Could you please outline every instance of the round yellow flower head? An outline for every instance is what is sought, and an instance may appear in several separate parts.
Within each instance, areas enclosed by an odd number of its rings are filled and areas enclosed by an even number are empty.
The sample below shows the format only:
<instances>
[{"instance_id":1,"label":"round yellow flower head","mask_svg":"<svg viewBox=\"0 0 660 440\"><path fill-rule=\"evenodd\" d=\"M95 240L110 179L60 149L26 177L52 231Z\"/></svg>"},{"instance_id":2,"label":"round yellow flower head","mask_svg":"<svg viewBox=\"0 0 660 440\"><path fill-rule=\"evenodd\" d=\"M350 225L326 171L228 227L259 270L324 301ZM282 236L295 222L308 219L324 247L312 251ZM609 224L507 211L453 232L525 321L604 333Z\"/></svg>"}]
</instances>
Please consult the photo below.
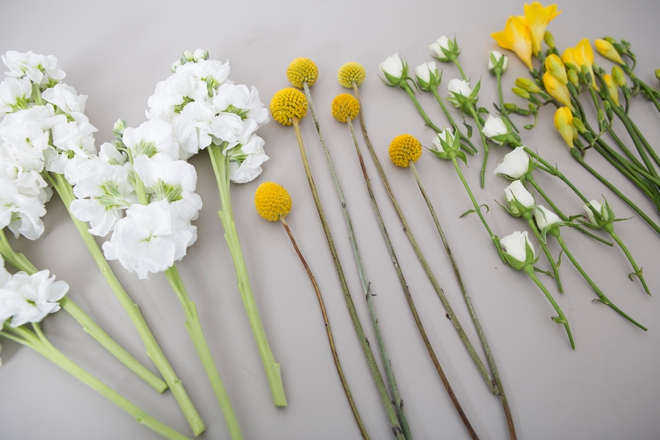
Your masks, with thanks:
<instances>
[{"instance_id":1,"label":"round yellow flower head","mask_svg":"<svg viewBox=\"0 0 660 440\"><path fill-rule=\"evenodd\" d=\"M357 100L352 94L344 93L335 97L332 102L332 114L339 122L346 123L348 119L352 120L358 115L360 108L359 102Z\"/></svg>"},{"instance_id":2,"label":"round yellow flower head","mask_svg":"<svg viewBox=\"0 0 660 440\"><path fill-rule=\"evenodd\" d=\"M287 69L287 78L295 88L303 89L303 83L307 82L310 87L315 83L318 78L318 68L312 60L307 58L301 57L302 58L297 58L292 61Z\"/></svg>"},{"instance_id":3,"label":"round yellow flower head","mask_svg":"<svg viewBox=\"0 0 660 440\"><path fill-rule=\"evenodd\" d=\"M306 114L308 105L305 95L299 90L292 88L286 88L277 92L273 97L270 104L271 113L274 119L281 124L287 126L292 126L292 118L302 119Z\"/></svg>"},{"instance_id":4,"label":"round yellow flower head","mask_svg":"<svg viewBox=\"0 0 660 440\"><path fill-rule=\"evenodd\" d=\"M408 167L410 161L416 162L422 154L422 146L418 139L409 134L403 134L394 138L389 147L389 153L390 159L396 166L403 167Z\"/></svg>"},{"instance_id":5,"label":"round yellow flower head","mask_svg":"<svg viewBox=\"0 0 660 440\"><path fill-rule=\"evenodd\" d=\"M359 85L365 80L366 76L366 71L362 65L356 62L348 62L341 67L338 72L338 78L340 85L346 88L353 89L353 83Z\"/></svg>"},{"instance_id":6,"label":"round yellow flower head","mask_svg":"<svg viewBox=\"0 0 660 440\"><path fill-rule=\"evenodd\" d=\"M255 206L259 215L266 220L271 221L277 221L285 217L290 212L292 205L292 200L289 194L283 186L273 182L263 182L257 189L255 193Z\"/></svg>"}]
</instances>

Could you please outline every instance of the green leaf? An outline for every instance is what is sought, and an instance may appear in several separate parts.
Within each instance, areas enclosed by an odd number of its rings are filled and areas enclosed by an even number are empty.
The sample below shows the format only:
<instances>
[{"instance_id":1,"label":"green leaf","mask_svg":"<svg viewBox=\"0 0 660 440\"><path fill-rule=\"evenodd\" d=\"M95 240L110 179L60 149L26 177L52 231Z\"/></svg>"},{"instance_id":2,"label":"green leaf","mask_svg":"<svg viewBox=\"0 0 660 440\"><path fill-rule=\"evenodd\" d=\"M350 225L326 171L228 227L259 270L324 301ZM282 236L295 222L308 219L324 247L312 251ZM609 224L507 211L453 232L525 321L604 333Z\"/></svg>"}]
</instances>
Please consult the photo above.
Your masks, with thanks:
<instances>
[{"instance_id":1,"label":"green leaf","mask_svg":"<svg viewBox=\"0 0 660 440\"><path fill-rule=\"evenodd\" d=\"M468 210L459 216L459 218L463 218L472 213L474 213L476 212L475 209L470 209Z\"/></svg>"},{"instance_id":2,"label":"green leaf","mask_svg":"<svg viewBox=\"0 0 660 440\"><path fill-rule=\"evenodd\" d=\"M473 137L472 136L473 129L472 126L471 126L465 122L463 122L463 124L467 129L467 137L469 138Z\"/></svg>"}]
</instances>

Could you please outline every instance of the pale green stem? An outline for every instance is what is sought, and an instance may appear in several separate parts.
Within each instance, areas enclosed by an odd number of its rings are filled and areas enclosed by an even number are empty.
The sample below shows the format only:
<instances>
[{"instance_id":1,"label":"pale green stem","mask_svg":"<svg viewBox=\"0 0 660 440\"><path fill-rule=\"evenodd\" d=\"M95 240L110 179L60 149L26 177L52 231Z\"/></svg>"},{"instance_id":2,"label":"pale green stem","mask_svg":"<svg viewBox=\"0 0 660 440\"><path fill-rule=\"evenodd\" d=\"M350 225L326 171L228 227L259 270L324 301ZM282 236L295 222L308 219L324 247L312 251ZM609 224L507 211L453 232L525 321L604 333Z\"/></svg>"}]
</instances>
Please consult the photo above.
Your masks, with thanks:
<instances>
[{"instance_id":1,"label":"pale green stem","mask_svg":"<svg viewBox=\"0 0 660 440\"><path fill-rule=\"evenodd\" d=\"M480 181L481 187L483 190L485 183L485 174L489 152L488 144L484 134L483 135L482 126L479 115L477 114L475 109L473 105L470 105L470 113L475 121L478 130L481 138L484 149L484 157L482 167L480 173Z\"/></svg>"},{"instance_id":2,"label":"pale green stem","mask_svg":"<svg viewBox=\"0 0 660 440\"><path fill-rule=\"evenodd\" d=\"M644 279L642 269L638 267L632 255L628 249L622 241L614 231L611 223L604 228L610 235L620 247L625 254L632 266L634 270L634 272L628 276L632 281L632 276L633 274L637 276L642 284L645 291L650 297L651 295L649 289Z\"/></svg>"},{"instance_id":3,"label":"pale green stem","mask_svg":"<svg viewBox=\"0 0 660 440\"><path fill-rule=\"evenodd\" d=\"M435 97L440 107L454 131L454 135L458 135L462 141L461 143L461 147L468 152L472 154L477 153L477 150L472 143L469 138L463 134L456 123L446 107L444 103L437 90L438 89L432 89L431 91Z\"/></svg>"},{"instance_id":4,"label":"pale green stem","mask_svg":"<svg viewBox=\"0 0 660 440\"><path fill-rule=\"evenodd\" d=\"M93 236L88 231L88 225L75 217L69 210L71 202L75 199L72 187L62 174L54 173L50 178L51 182L65 205L77 229L93 258L107 282L124 308L143 341L148 356L154 363L174 395L195 436L201 434L205 429L204 423L189 397L182 383L166 358L149 327L137 304L132 300L116 277Z\"/></svg>"},{"instance_id":5,"label":"pale green stem","mask_svg":"<svg viewBox=\"0 0 660 440\"><path fill-rule=\"evenodd\" d=\"M356 151L371 200L373 208L377 218L400 282L410 309L421 336L434 366L454 406L472 438L478 438L462 408L449 382L430 342L423 326L394 250L380 213L371 185L370 179L367 173L363 158L351 122L349 126L353 138ZM397 212L411 243L415 248L416 242L408 227L407 222L390 187L386 176L368 137L362 109L359 114L361 126L364 138L373 160L377 168L383 184ZM510 429L513 433L511 438L515 440L515 430L505 397L502 392L501 396ZM359 103L359 92L357 84L353 83L354 92Z\"/></svg>"},{"instance_id":6,"label":"pale green stem","mask_svg":"<svg viewBox=\"0 0 660 440\"><path fill-rule=\"evenodd\" d=\"M409 96L413 102L415 106L425 122L425 125L429 127L438 133L440 133L442 130L432 123L430 119L419 103L412 89L411 89L407 83L399 87L403 88Z\"/></svg>"},{"instance_id":7,"label":"pale green stem","mask_svg":"<svg viewBox=\"0 0 660 440\"><path fill-rule=\"evenodd\" d=\"M366 300L381 359L397 413L406 440L412 439L409 426L403 408L403 403L394 374L392 366L380 327L373 299L374 294L371 293L370 283L366 275L356 239L352 222L340 183L338 178L318 120L308 84L308 82L303 83L305 93L309 106L319 137L341 207L355 261L362 287L363 294Z\"/></svg>"},{"instance_id":8,"label":"pale green stem","mask_svg":"<svg viewBox=\"0 0 660 440\"><path fill-rule=\"evenodd\" d=\"M375 382L390 423L392 431L397 440L403 440L405 439L401 425L391 401L386 387L379 370L367 339L365 335L353 302L334 243L312 176L300 131L298 119L294 117L291 120L295 130L298 144L307 179L326 238L340 282L346 304L363 352L373 378Z\"/></svg>"},{"instance_id":9,"label":"pale green stem","mask_svg":"<svg viewBox=\"0 0 660 440\"><path fill-rule=\"evenodd\" d=\"M459 61L457 55L456 57L452 57L452 60L455 65L457 68L461 76L464 81L468 81L468 80L465 74Z\"/></svg>"},{"instance_id":10,"label":"pale green stem","mask_svg":"<svg viewBox=\"0 0 660 440\"><path fill-rule=\"evenodd\" d=\"M39 324L34 324L36 334L24 328L8 328L0 334L7 337L11 331L15 336L10 339L33 349L64 370L102 395L126 412L135 418L137 422L154 431L165 438L173 440L189 439L155 419L122 396L72 361L53 346L45 337L39 328Z\"/></svg>"},{"instance_id":11,"label":"pale green stem","mask_svg":"<svg viewBox=\"0 0 660 440\"><path fill-rule=\"evenodd\" d=\"M229 161L223 153L220 145L212 144L208 149L216 178L221 202L221 209L218 213L225 232L224 236L226 241L236 270L238 281L238 286L267 377L274 405L278 407L288 406L281 375L280 365L276 362L268 341L251 287L248 272L235 225L231 200L229 173Z\"/></svg>"},{"instance_id":12,"label":"pale green stem","mask_svg":"<svg viewBox=\"0 0 660 440\"><path fill-rule=\"evenodd\" d=\"M548 248L546 243L543 238L540 234L534 222L531 211L527 211L523 216L530 226L540 244L543 251L546 257L552 268L554 277L557 285L558 290L560 293L564 293L562 284L560 279L559 268Z\"/></svg>"}]
</instances>

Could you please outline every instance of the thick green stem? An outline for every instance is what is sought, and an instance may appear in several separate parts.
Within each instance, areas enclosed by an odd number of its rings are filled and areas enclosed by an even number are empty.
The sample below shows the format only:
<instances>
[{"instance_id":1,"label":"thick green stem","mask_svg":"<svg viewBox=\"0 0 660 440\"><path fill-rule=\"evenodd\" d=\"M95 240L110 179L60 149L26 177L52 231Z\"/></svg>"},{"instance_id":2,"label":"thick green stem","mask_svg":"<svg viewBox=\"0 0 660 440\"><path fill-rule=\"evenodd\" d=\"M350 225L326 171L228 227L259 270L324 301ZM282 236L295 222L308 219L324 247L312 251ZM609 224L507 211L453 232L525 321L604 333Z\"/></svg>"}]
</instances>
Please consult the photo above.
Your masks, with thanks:
<instances>
[{"instance_id":1,"label":"thick green stem","mask_svg":"<svg viewBox=\"0 0 660 440\"><path fill-rule=\"evenodd\" d=\"M72 361L58 350L46 339L38 328L38 324L34 324L36 334L22 327L7 330L15 335L14 340L33 349L64 370L102 395L126 412L135 418L137 422L154 431L165 438L173 440L189 439L155 419L122 396Z\"/></svg>"},{"instance_id":2,"label":"thick green stem","mask_svg":"<svg viewBox=\"0 0 660 440\"><path fill-rule=\"evenodd\" d=\"M547 246L547 245L541 236L531 216L526 218L537 239L538 240L545 255L552 268L554 277L559 291L560 293L564 293L563 288L560 277L559 271L559 267L555 261Z\"/></svg>"},{"instance_id":3,"label":"thick green stem","mask_svg":"<svg viewBox=\"0 0 660 440\"><path fill-rule=\"evenodd\" d=\"M620 247L625 254L631 264L633 268L634 272L629 275L629 277L632 281L632 275L636 275L639 279L642 284L645 291L650 297L651 294L643 276L643 272L641 268L639 268L632 255L627 248L623 242L614 231L612 225L610 224L605 227L605 229Z\"/></svg>"},{"instance_id":4,"label":"thick green stem","mask_svg":"<svg viewBox=\"0 0 660 440\"><path fill-rule=\"evenodd\" d=\"M558 228L554 234L553 234L569 259L578 271L592 288L599 298L599 302L607 305L626 319L641 329L647 331L648 329L633 319L621 310L615 305L605 296L597 285L596 285L582 268L569 250L560 234Z\"/></svg>"},{"instance_id":5,"label":"thick green stem","mask_svg":"<svg viewBox=\"0 0 660 440\"><path fill-rule=\"evenodd\" d=\"M319 304L323 318L330 347L335 365L346 396L357 424L360 430L363 439L368 440L369 436L360 416L354 401L347 381L344 375L336 348L324 302L318 285L313 274L301 252L285 219L283 216L280 220L287 233L292 244L303 266L306 271L315 291Z\"/></svg>"},{"instance_id":6,"label":"thick green stem","mask_svg":"<svg viewBox=\"0 0 660 440\"><path fill-rule=\"evenodd\" d=\"M371 200L373 210L377 218L391 258L411 312L428 353L445 389L472 438L477 438L476 434L462 408L435 353L418 314L411 294L397 258L372 190L371 181L367 173L363 158L354 131L350 125L356 151ZM395 198L385 174L369 139L361 108L359 115L363 136L387 193L397 212L412 245L417 249L416 242L408 226L406 219ZM500 385L501 397L507 417L507 422L512 435L512 439L515 439L515 430L509 408L502 388ZM360 102L357 84L353 83L353 87L357 98Z\"/></svg>"},{"instance_id":7,"label":"thick green stem","mask_svg":"<svg viewBox=\"0 0 660 440\"><path fill-rule=\"evenodd\" d=\"M213 389L222 411L229 429L232 440L241 440L243 437L240 428L229 399L214 361L204 335L202 329L195 303L190 300L182 280L175 264L173 266L166 270L165 274L176 294L183 308L186 317L185 326L197 351Z\"/></svg>"},{"instance_id":8,"label":"thick green stem","mask_svg":"<svg viewBox=\"0 0 660 440\"><path fill-rule=\"evenodd\" d=\"M425 122L425 125L429 127L438 133L440 133L442 130L432 123L426 113L421 106L413 92L411 88L406 84L401 86L407 93L413 102L415 106Z\"/></svg>"},{"instance_id":9,"label":"thick green stem","mask_svg":"<svg viewBox=\"0 0 660 440\"><path fill-rule=\"evenodd\" d=\"M644 178L649 174L642 170L637 170L627 161L621 161L617 159L616 152L612 151L610 152L603 148L597 143L594 147L606 160L627 178L644 193L648 197L652 199L653 198L650 186L646 181L642 181L640 177ZM651 179L656 180L652 175L650 179L646 179L651 183Z\"/></svg>"},{"instance_id":10,"label":"thick green stem","mask_svg":"<svg viewBox=\"0 0 660 440\"><path fill-rule=\"evenodd\" d=\"M381 401L387 414L394 436L399 440L405 440L402 428L382 377L361 324L354 305L332 237L312 176L299 127L299 122L297 118L292 118L292 123L295 130L300 152L306 175L315 204L335 266L348 310L362 349L381 398Z\"/></svg>"},{"instance_id":11,"label":"thick green stem","mask_svg":"<svg viewBox=\"0 0 660 440\"><path fill-rule=\"evenodd\" d=\"M567 333L570 343L572 349L575 350L575 345L568 321L566 317L552 296L535 274L533 268L531 270L526 268L525 267L525 271L534 282L542 291L553 307L558 314L558 317L554 317L552 318L554 322L563 325Z\"/></svg>"},{"instance_id":12,"label":"thick green stem","mask_svg":"<svg viewBox=\"0 0 660 440\"><path fill-rule=\"evenodd\" d=\"M229 161L223 153L220 145L212 144L208 149L216 178L221 202L221 209L218 213L225 232L224 236L234 263L238 280L238 286L244 305L262 361L268 380L273 401L276 407L283 407L287 405L287 401L281 376L280 365L276 362L268 341L251 287L247 269L235 225L231 200L230 189L231 184L229 178Z\"/></svg>"},{"instance_id":13,"label":"thick green stem","mask_svg":"<svg viewBox=\"0 0 660 440\"><path fill-rule=\"evenodd\" d=\"M139 334L145 346L148 357L152 360L175 397L195 436L201 434L205 429L204 423L189 397L182 383L169 363L156 340L138 306L130 297L116 277L93 236L88 231L88 225L74 217L69 208L75 197L71 186L62 174L52 174L49 179L60 196L85 244L104 277L128 315Z\"/></svg>"}]
</instances>

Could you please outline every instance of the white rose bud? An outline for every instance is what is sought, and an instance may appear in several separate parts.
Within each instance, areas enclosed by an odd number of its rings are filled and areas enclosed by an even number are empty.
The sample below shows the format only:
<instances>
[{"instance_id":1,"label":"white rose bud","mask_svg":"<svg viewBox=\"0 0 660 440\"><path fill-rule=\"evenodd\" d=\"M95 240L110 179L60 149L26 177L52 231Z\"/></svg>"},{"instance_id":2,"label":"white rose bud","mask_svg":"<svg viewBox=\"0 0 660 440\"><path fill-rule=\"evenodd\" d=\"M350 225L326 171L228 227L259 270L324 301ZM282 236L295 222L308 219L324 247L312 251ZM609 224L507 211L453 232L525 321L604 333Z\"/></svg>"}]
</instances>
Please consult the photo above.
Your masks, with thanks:
<instances>
[{"instance_id":1,"label":"white rose bud","mask_svg":"<svg viewBox=\"0 0 660 440\"><path fill-rule=\"evenodd\" d=\"M500 52L495 50L489 52L488 70L492 73L495 73L495 68L501 69L500 73L504 73L508 67L508 57Z\"/></svg>"},{"instance_id":2,"label":"white rose bud","mask_svg":"<svg viewBox=\"0 0 660 440\"><path fill-rule=\"evenodd\" d=\"M403 61L397 52L388 58L378 66L386 77L389 83L394 86L399 84L401 80L405 80L406 72L406 67Z\"/></svg>"},{"instance_id":3,"label":"white rose bud","mask_svg":"<svg viewBox=\"0 0 660 440\"><path fill-rule=\"evenodd\" d=\"M520 180L514 180L508 187L504 189L505 192L505 196L510 208L515 212L518 211L517 206L515 203L516 201L524 207L529 209L534 207L535 203L533 195L528 191Z\"/></svg>"},{"instance_id":4,"label":"white rose bud","mask_svg":"<svg viewBox=\"0 0 660 440\"><path fill-rule=\"evenodd\" d=\"M503 252L521 263L532 263L532 261L528 261L527 256L527 246L529 246L533 254L535 254L535 250L533 245L529 239L527 231L519 232L521 231L516 231L511 234L501 239L500 242Z\"/></svg>"},{"instance_id":5,"label":"white rose bud","mask_svg":"<svg viewBox=\"0 0 660 440\"><path fill-rule=\"evenodd\" d=\"M524 151L524 147L519 147L514 149L504 157L503 161L494 169L494 174L497 175L514 180L520 179L522 177L528 172L530 159L528 154Z\"/></svg>"},{"instance_id":6,"label":"white rose bud","mask_svg":"<svg viewBox=\"0 0 660 440\"><path fill-rule=\"evenodd\" d=\"M209 52L206 50L201 49L197 49L193 54L193 60L196 62L203 59L203 60L207 60L209 57Z\"/></svg>"},{"instance_id":7,"label":"white rose bud","mask_svg":"<svg viewBox=\"0 0 660 440\"><path fill-rule=\"evenodd\" d=\"M447 37L443 35L435 42L428 46L433 51L435 56L439 61L446 62L451 61L451 58L456 56L460 53L460 49Z\"/></svg>"},{"instance_id":8,"label":"white rose bud","mask_svg":"<svg viewBox=\"0 0 660 440\"><path fill-rule=\"evenodd\" d=\"M546 230L555 224L560 223L562 220L553 212L541 205L538 205L534 210L534 217L536 221L538 228L542 231Z\"/></svg>"},{"instance_id":9,"label":"white rose bud","mask_svg":"<svg viewBox=\"0 0 660 440\"><path fill-rule=\"evenodd\" d=\"M498 136L505 135L509 133L509 129L508 128L501 118L489 115L487 121L486 121L482 130L483 133L486 137L491 138Z\"/></svg>"}]
</instances>

